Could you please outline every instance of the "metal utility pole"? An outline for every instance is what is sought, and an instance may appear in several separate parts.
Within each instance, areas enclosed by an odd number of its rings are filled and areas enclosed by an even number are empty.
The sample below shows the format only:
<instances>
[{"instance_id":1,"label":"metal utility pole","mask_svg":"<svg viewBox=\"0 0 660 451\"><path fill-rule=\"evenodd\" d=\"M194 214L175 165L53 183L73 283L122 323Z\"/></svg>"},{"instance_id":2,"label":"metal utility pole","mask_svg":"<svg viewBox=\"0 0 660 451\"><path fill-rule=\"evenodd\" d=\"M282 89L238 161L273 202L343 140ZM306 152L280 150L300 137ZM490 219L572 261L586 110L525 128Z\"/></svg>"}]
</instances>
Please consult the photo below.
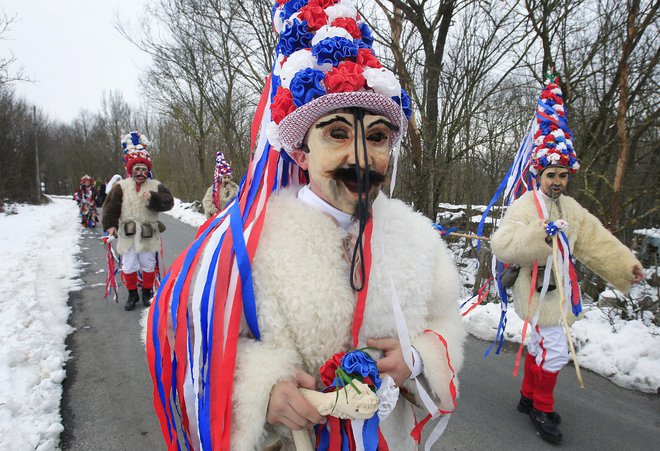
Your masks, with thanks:
<instances>
[{"instance_id":1,"label":"metal utility pole","mask_svg":"<svg viewBox=\"0 0 660 451\"><path fill-rule=\"evenodd\" d=\"M36 201L39 202L41 197L41 189L40 172L39 163L38 140L38 130L36 116L36 106L33 106L33 123L34 135L35 155L36 177Z\"/></svg>"}]
</instances>

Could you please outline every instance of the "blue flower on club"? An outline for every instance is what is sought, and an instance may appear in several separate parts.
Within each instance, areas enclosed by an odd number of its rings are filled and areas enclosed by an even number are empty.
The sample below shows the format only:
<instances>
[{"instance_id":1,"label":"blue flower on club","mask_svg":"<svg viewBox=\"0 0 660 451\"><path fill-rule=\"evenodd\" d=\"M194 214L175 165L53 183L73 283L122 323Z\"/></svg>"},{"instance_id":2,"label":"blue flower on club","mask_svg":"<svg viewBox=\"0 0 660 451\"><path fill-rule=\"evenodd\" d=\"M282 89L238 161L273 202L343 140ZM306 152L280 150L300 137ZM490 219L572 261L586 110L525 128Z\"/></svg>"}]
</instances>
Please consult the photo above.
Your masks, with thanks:
<instances>
[{"instance_id":1,"label":"blue flower on club","mask_svg":"<svg viewBox=\"0 0 660 451\"><path fill-rule=\"evenodd\" d=\"M278 51L285 56L289 56L296 51L302 49L309 48L314 34L308 30L306 21L300 21L296 19L291 25L285 27L280 36L280 40L278 44Z\"/></svg>"},{"instance_id":2,"label":"blue flower on club","mask_svg":"<svg viewBox=\"0 0 660 451\"><path fill-rule=\"evenodd\" d=\"M304 70L297 72L291 81L289 88L292 94L294 104L299 107L325 94L326 92L321 83L324 78L324 73L319 70L308 68L304 69Z\"/></svg>"},{"instance_id":3,"label":"blue flower on club","mask_svg":"<svg viewBox=\"0 0 660 451\"><path fill-rule=\"evenodd\" d=\"M548 223L546 227L546 231L547 235L552 236L556 235L559 229L554 223L552 221Z\"/></svg>"},{"instance_id":4,"label":"blue flower on club","mask_svg":"<svg viewBox=\"0 0 660 451\"><path fill-rule=\"evenodd\" d=\"M402 108L407 120L410 120L412 113L410 98L406 91L402 87L401 92L401 97L395 96L391 98L398 104L401 105Z\"/></svg>"},{"instance_id":5,"label":"blue flower on club","mask_svg":"<svg viewBox=\"0 0 660 451\"><path fill-rule=\"evenodd\" d=\"M349 375L358 375L364 377L369 377L376 387L379 388L381 384L376 362L369 355L362 351L358 350L354 350L345 354L341 361L341 368Z\"/></svg>"},{"instance_id":6,"label":"blue flower on club","mask_svg":"<svg viewBox=\"0 0 660 451\"><path fill-rule=\"evenodd\" d=\"M349 39L341 37L327 37L312 47L312 54L317 57L318 64L331 63L335 68L341 62L349 58L355 58L358 54L358 47Z\"/></svg>"},{"instance_id":7,"label":"blue flower on club","mask_svg":"<svg viewBox=\"0 0 660 451\"><path fill-rule=\"evenodd\" d=\"M374 40L372 35L372 31L368 25L364 22L360 22L358 26L362 36L361 40L369 46L372 46Z\"/></svg>"}]
</instances>

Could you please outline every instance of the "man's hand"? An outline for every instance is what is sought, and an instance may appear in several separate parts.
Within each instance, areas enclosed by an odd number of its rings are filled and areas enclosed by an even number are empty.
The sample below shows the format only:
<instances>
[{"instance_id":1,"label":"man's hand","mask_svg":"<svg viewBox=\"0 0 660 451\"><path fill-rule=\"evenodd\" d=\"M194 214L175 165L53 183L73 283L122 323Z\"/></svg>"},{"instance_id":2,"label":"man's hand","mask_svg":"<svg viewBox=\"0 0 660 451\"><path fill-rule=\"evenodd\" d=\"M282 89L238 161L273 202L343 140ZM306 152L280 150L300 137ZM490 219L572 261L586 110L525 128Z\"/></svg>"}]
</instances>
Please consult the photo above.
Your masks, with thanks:
<instances>
[{"instance_id":1,"label":"man's hand","mask_svg":"<svg viewBox=\"0 0 660 451\"><path fill-rule=\"evenodd\" d=\"M305 428L309 428L316 424L322 424L326 422L326 418L320 415L312 405L299 392L298 387L304 387L312 390L316 390L316 381L314 377L298 369L293 379L279 382L271 390L266 419L269 424L281 424L293 430L300 430Z\"/></svg>"},{"instance_id":2,"label":"man's hand","mask_svg":"<svg viewBox=\"0 0 660 451\"><path fill-rule=\"evenodd\" d=\"M378 339L372 338L367 340L367 346L379 349L384 352L384 356L377 360L377 366L381 376L388 375L393 378L397 386L401 386L411 375L411 371L404 360L400 343L397 339L391 338L380 338Z\"/></svg>"},{"instance_id":3,"label":"man's hand","mask_svg":"<svg viewBox=\"0 0 660 451\"><path fill-rule=\"evenodd\" d=\"M111 227L106 230L108 234L108 235L113 236L117 236L117 231L115 227Z\"/></svg>"},{"instance_id":4,"label":"man's hand","mask_svg":"<svg viewBox=\"0 0 660 451\"><path fill-rule=\"evenodd\" d=\"M643 268L638 265L635 265L632 270L633 276L633 283L638 283L644 280L645 276Z\"/></svg>"},{"instance_id":5,"label":"man's hand","mask_svg":"<svg viewBox=\"0 0 660 451\"><path fill-rule=\"evenodd\" d=\"M151 191L146 191L143 193L143 197L147 200L150 200L151 196Z\"/></svg>"}]
</instances>

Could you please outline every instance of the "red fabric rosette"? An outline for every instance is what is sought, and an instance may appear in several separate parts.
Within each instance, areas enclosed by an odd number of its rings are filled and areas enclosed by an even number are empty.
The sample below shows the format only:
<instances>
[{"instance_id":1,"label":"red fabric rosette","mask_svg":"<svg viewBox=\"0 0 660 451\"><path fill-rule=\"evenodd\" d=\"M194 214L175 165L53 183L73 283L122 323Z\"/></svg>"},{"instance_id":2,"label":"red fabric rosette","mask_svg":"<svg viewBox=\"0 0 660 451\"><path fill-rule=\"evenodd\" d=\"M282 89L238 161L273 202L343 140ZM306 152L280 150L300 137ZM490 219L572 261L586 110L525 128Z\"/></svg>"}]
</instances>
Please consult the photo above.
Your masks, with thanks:
<instances>
[{"instance_id":1,"label":"red fabric rosette","mask_svg":"<svg viewBox=\"0 0 660 451\"><path fill-rule=\"evenodd\" d=\"M271 105L271 114L273 121L277 124L285 117L296 109L291 91L280 86L278 89Z\"/></svg>"},{"instance_id":2,"label":"red fabric rosette","mask_svg":"<svg viewBox=\"0 0 660 451\"><path fill-rule=\"evenodd\" d=\"M336 3L336 0L310 0L308 4L325 8L332 6Z\"/></svg>"},{"instance_id":3,"label":"red fabric rosette","mask_svg":"<svg viewBox=\"0 0 660 451\"><path fill-rule=\"evenodd\" d=\"M334 20L331 24L331 26L345 29L354 39L362 39L362 34L356 22L353 18L342 17Z\"/></svg>"},{"instance_id":4,"label":"red fabric rosette","mask_svg":"<svg viewBox=\"0 0 660 451\"><path fill-rule=\"evenodd\" d=\"M372 50L365 48L360 48L358 51L358 55L356 58L356 63L363 67L369 67L378 69L382 67L382 65L378 59L374 54Z\"/></svg>"},{"instance_id":5,"label":"red fabric rosette","mask_svg":"<svg viewBox=\"0 0 660 451\"><path fill-rule=\"evenodd\" d=\"M299 20L307 21L307 26L308 30L312 31L316 31L327 24L328 17L325 11L323 6L315 5L310 2L309 4L300 9Z\"/></svg>"},{"instance_id":6,"label":"red fabric rosette","mask_svg":"<svg viewBox=\"0 0 660 451\"><path fill-rule=\"evenodd\" d=\"M335 378L335 373L337 369L341 364L341 360L345 354L345 352L337 353L322 366L319 370L320 375L322 383L326 386L330 386L333 382Z\"/></svg>"},{"instance_id":7,"label":"red fabric rosette","mask_svg":"<svg viewBox=\"0 0 660 451\"><path fill-rule=\"evenodd\" d=\"M348 61L344 61L327 73L325 77L325 84L327 93L352 92L361 90L364 86L366 81L364 77L362 67L355 63Z\"/></svg>"}]
</instances>

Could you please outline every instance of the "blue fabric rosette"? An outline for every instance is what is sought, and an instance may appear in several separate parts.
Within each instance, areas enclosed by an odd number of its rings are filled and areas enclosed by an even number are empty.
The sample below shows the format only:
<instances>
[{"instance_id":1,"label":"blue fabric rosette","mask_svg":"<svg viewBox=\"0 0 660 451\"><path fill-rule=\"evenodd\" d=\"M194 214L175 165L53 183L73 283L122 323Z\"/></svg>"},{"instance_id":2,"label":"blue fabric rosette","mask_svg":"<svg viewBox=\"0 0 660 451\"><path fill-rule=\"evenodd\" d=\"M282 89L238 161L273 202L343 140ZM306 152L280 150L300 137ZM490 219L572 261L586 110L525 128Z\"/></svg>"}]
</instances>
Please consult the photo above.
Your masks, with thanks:
<instances>
[{"instance_id":1,"label":"blue fabric rosette","mask_svg":"<svg viewBox=\"0 0 660 451\"><path fill-rule=\"evenodd\" d=\"M331 63L335 68L341 62L349 58L355 58L358 54L358 48L353 41L343 37L329 37L322 40L312 47L312 54L317 57L318 64Z\"/></svg>"},{"instance_id":2,"label":"blue fabric rosette","mask_svg":"<svg viewBox=\"0 0 660 451\"><path fill-rule=\"evenodd\" d=\"M402 109L407 120L410 120L412 113L410 98L406 91L402 87L400 97L396 96L392 97L394 101L402 106Z\"/></svg>"},{"instance_id":3,"label":"blue fabric rosette","mask_svg":"<svg viewBox=\"0 0 660 451\"><path fill-rule=\"evenodd\" d=\"M323 96L326 92L322 84L322 82L325 76L323 72L319 70L310 68L305 68L305 69L296 73L290 83L289 88L292 94L294 104L299 107L319 97Z\"/></svg>"},{"instance_id":4,"label":"blue fabric rosette","mask_svg":"<svg viewBox=\"0 0 660 451\"><path fill-rule=\"evenodd\" d=\"M373 44L374 38L373 40L372 32L371 28L365 23L367 22L361 22L357 25L361 33L361 41L365 43L370 48Z\"/></svg>"},{"instance_id":5,"label":"blue fabric rosette","mask_svg":"<svg viewBox=\"0 0 660 451\"><path fill-rule=\"evenodd\" d=\"M307 23L306 21L300 21L296 19L282 30L277 48L278 52L287 57L296 51L301 49L310 48L314 34L308 30Z\"/></svg>"}]
</instances>

